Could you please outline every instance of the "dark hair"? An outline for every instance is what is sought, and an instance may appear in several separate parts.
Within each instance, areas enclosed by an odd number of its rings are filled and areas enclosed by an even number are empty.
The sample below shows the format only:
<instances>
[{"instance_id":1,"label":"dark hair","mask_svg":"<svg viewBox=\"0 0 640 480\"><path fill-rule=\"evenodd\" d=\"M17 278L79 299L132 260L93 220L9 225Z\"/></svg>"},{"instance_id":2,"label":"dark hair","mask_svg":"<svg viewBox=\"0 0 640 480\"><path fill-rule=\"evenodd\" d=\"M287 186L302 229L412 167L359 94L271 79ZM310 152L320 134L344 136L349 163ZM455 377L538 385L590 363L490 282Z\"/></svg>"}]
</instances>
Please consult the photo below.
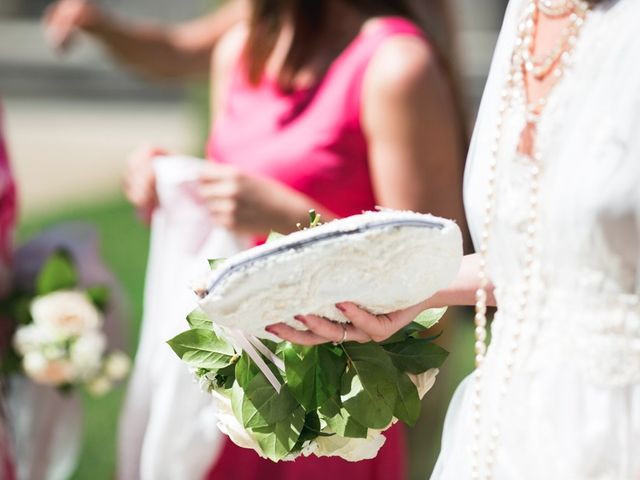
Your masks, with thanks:
<instances>
[{"instance_id":1,"label":"dark hair","mask_svg":"<svg viewBox=\"0 0 640 480\"><path fill-rule=\"evenodd\" d=\"M291 15L295 26L293 42L278 76L278 82L283 91L291 88L295 77L312 51L318 47L318 41L327 21L327 4L329 0L251 0L252 8L249 36L244 52L249 82L257 86L262 79L265 67L278 39L285 15ZM468 140L467 119L457 61L455 38L455 29L449 0L341 0L346 4L373 16L378 15L395 15L407 18L420 26L433 46L448 81L461 130L461 140L465 152Z\"/></svg>"},{"instance_id":2,"label":"dark hair","mask_svg":"<svg viewBox=\"0 0 640 480\"><path fill-rule=\"evenodd\" d=\"M278 77L281 87L287 89L312 51L319 47L318 42L327 22L327 0L251 0L252 8L249 36L244 53L249 79L252 84L258 84L262 78L267 61L275 46L285 15L291 15L295 26L293 42ZM410 0L341 0L346 4L371 15L396 15L405 17L413 21L423 28L443 60L451 58L453 38L450 28L451 21L446 4L447 0L423 0L417 3ZM414 8L413 3L420 4L421 8Z\"/></svg>"}]
</instances>

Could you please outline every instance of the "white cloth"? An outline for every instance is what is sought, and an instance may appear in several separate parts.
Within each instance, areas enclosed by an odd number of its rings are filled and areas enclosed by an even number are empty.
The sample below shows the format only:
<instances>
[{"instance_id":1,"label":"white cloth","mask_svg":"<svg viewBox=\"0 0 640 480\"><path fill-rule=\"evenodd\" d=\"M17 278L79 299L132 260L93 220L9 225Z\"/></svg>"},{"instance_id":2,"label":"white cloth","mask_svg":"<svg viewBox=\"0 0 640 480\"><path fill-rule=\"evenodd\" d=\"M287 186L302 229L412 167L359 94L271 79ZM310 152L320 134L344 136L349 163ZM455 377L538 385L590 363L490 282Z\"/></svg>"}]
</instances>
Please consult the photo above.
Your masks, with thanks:
<instances>
[{"instance_id":1,"label":"white cloth","mask_svg":"<svg viewBox=\"0 0 640 480\"><path fill-rule=\"evenodd\" d=\"M497 290L499 309L483 375L482 448L486 453L487 437L495 426L499 432L495 467L491 479L640 480L640 34L640 1L618 0L597 6L582 30L572 66L552 93L540 123L537 142L542 155L540 226L538 237L540 282L534 286L515 360L513 376L504 399L498 399L521 293L528 206L527 160L514 154L524 123L524 107L516 105L507 118L498 164L497 202L488 266ZM477 242L482 231L489 162L499 102L525 0L512 0L498 43L472 143L465 180L465 202L472 232ZM473 421L472 394L474 378L470 376L459 388L451 404L446 421L441 453L432 480L470 480Z\"/></svg>"},{"instance_id":2,"label":"white cloth","mask_svg":"<svg viewBox=\"0 0 640 480\"><path fill-rule=\"evenodd\" d=\"M151 480L198 479L203 477L215 459L223 438L216 425L215 410L211 398L202 392L188 369L165 342L188 328L184 317L197 305L196 298L189 287L195 281L205 278L209 269L206 258L223 258L235 254L249 246L248 238L240 238L213 224L205 207L198 203L195 194L196 181L205 161L184 157L164 157L156 160L155 168L159 207L154 214L145 290L144 314L140 342L125 404L120 423L118 476L120 480Z\"/></svg>"}]
</instances>

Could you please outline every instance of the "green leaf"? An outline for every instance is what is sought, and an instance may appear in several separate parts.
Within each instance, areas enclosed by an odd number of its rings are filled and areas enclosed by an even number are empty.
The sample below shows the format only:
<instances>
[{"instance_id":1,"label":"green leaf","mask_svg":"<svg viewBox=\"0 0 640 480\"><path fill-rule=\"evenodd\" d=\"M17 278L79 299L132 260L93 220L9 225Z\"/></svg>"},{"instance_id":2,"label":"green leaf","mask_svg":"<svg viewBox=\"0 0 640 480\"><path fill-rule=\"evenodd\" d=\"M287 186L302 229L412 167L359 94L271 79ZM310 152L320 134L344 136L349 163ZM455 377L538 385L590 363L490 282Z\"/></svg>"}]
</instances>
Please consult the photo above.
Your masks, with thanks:
<instances>
[{"instance_id":1,"label":"green leaf","mask_svg":"<svg viewBox=\"0 0 640 480\"><path fill-rule=\"evenodd\" d=\"M216 383L219 388L227 389L231 389L235 381L235 364L230 364L228 366L218 370L215 377Z\"/></svg>"},{"instance_id":2,"label":"green leaf","mask_svg":"<svg viewBox=\"0 0 640 480\"><path fill-rule=\"evenodd\" d=\"M192 329L181 334L172 339L167 342L177 355L186 363L191 366L196 368L217 369L224 368L230 364L235 353L231 345L217 337L212 330L204 329Z\"/></svg>"},{"instance_id":3,"label":"green leaf","mask_svg":"<svg viewBox=\"0 0 640 480\"><path fill-rule=\"evenodd\" d=\"M211 270L215 270L227 259L223 258L219 258L221 259L209 259L208 262L211 269Z\"/></svg>"},{"instance_id":4,"label":"green leaf","mask_svg":"<svg viewBox=\"0 0 640 480\"><path fill-rule=\"evenodd\" d=\"M399 376L399 380L396 386L398 394L394 412L394 416L405 423L410 426L414 426L419 418L421 408L421 404L417 389L406 373Z\"/></svg>"},{"instance_id":5,"label":"green leaf","mask_svg":"<svg viewBox=\"0 0 640 480\"><path fill-rule=\"evenodd\" d=\"M271 242L279 239L285 237L285 235L275 231L271 231L268 236L266 240L266 243L270 243Z\"/></svg>"},{"instance_id":6,"label":"green leaf","mask_svg":"<svg viewBox=\"0 0 640 480\"><path fill-rule=\"evenodd\" d=\"M368 433L368 429L359 423L342 407L337 414L328 418L324 418L331 430L342 437L353 438L366 438Z\"/></svg>"},{"instance_id":7,"label":"green leaf","mask_svg":"<svg viewBox=\"0 0 640 480\"><path fill-rule=\"evenodd\" d=\"M435 344L430 339L410 338L400 343L388 344L383 346L384 350L388 353L391 360L398 370L409 373L418 374L426 371L432 368L438 368L444 363L449 353L441 347Z\"/></svg>"},{"instance_id":8,"label":"green leaf","mask_svg":"<svg viewBox=\"0 0 640 480\"><path fill-rule=\"evenodd\" d=\"M416 338L423 332L434 326L446 312L447 308L442 308L438 309L431 309L423 311L415 320L397 332L392 336L379 344L384 345L395 343L402 342L408 338ZM432 339L436 339L439 335L432 337Z\"/></svg>"},{"instance_id":9,"label":"green leaf","mask_svg":"<svg viewBox=\"0 0 640 480\"><path fill-rule=\"evenodd\" d=\"M76 288L78 281L77 274L70 256L67 252L60 251L51 255L44 264L36 280L36 291L37 295L45 295L60 290L66 290Z\"/></svg>"},{"instance_id":10,"label":"green leaf","mask_svg":"<svg viewBox=\"0 0 640 480\"><path fill-rule=\"evenodd\" d=\"M86 292L92 302L99 310L103 311L106 309L109 298L110 293L108 288L104 286L95 286L87 289Z\"/></svg>"},{"instance_id":11,"label":"green leaf","mask_svg":"<svg viewBox=\"0 0 640 480\"><path fill-rule=\"evenodd\" d=\"M287 383L295 399L308 411L324 406L327 415L332 416L336 414L340 407L340 397L341 379L346 367L346 357L335 354L332 349L324 345L313 347L305 347L288 344L288 348L283 349Z\"/></svg>"},{"instance_id":12,"label":"green leaf","mask_svg":"<svg viewBox=\"0 0 640 480\"><path fill-rule=\"evenodd\" d=\"M294 410L286 418L272 425L253 429L254 435L263 454L272 461L277 461L281 460L294 451L297 445L305 423L305 413L303 408L299 406Z\"/></svg>"},{"instance_id":13,"label":"green leaf","mask_svg":"<svg viewBox=\"0 0 640 480\"><path fill-rule=\"evenodd\" d=\"M316 410L305 413L305 418L304 425L295 446L293 447L293 451L299 451L303 448L304 443L316 439L321 433L321 426L319 417Z\"/></svg>"},{"instance_id":14,"label":"green leaf","mask_svg":"<svg viewBox=\"0 0 640 480\"><path fill-rule=\"evenodd\" d=\"M187 317L187 321L191 328L192 329L212 329L213 325L211 320L208 317L201 309L197 308L190 313Z\"/></svg>"},{"instance_id":15,"label":"green leaf","mask_svg":"<svg viewBox=\"0 0 640 480\"><path fill-rule=\"evenodd\" d=\"M280 393L277 393L275 389L245 352L236 366L236 381L244 391L246 400L243 404L243 416L246 426L256 426L256 424L274 424L283 420L299 405L286 385L282 386ZM277 371L273 373L278 377Z\"/></svg>"},{"instance_id":16,"label":"green leaf","mask_svg":"<svg viewBox=\"0 0 640 480\"><path fill-rule=\"evenodd\" d=\"M385 428L391 421L396 402L397 392L398 372L382 347L374 343L361 344L349 343L344 345L350 364L342 380L342 392L341 400L348 413L352 415L357 422L368 428L377 429Z\"/></svg>"},{"instance_id":17,"label":"green leaf","mask_svg":"<svg viewBox=\"0 0 640 480\"><path fill-rule=\"evenodd\" d=\"M426 330L434 326L444 316L447 311L446 307L442 308L438 308L428 309L422 312L414 319L413 323L416 323L421 326Z\"/></svg>"}]
</instances>

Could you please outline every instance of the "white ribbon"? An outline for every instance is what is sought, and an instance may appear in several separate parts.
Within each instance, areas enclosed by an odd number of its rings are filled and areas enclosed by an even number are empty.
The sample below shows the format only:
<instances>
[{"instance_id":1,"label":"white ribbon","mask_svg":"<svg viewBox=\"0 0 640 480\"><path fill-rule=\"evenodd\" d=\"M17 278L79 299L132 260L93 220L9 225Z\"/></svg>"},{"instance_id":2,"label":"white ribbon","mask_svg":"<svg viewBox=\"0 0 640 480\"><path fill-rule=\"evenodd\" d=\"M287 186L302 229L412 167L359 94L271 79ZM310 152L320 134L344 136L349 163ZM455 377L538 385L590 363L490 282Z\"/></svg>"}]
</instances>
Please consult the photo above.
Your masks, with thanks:
<instances>
[{"instance_id":1,"label":"white ribbon","mask_svg":"<svg viewBox=\"0 0 640 480\"><path fill-rule=\"evenodd\" d=\"M276 355L267 348L258 338L249 335L238 329L230 329L229 332L235 342L241 349L247 353L274 388L279 395L282 385L265 362L260 353L273 363L279 370L284 371L284 362Z\"/></svg>"}]
</instances>

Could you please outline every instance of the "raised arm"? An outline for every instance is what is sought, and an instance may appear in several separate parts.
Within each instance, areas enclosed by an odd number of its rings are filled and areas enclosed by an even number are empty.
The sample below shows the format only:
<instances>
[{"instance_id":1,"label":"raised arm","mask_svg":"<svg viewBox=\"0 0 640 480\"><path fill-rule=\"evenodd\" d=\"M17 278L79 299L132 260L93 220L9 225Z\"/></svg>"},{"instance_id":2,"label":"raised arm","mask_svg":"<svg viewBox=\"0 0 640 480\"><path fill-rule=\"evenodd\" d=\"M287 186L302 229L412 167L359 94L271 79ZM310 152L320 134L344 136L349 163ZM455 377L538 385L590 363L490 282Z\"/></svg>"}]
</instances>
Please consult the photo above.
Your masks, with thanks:
<instances>
[{"instance_id":1,"label":"raised arm","mask_svg":"<svg viewBox=\"0 0 640 480\"><path fill-rule=\"evenodd\" d=\"M162 25L149 22L138 22L128 21L106 12L97 5L87 0L59 0L48 9L44 19L46 34L54 48L64 51L70 46L79 31L86 33L103 45L113 56L116 60L141 74L158 79L180 79L197 75L205 76L208 72L211 52L221 36L246 15L246 0L232 0L212 14L192 21L174 25Z\"/></svg>"}]
</instances>

